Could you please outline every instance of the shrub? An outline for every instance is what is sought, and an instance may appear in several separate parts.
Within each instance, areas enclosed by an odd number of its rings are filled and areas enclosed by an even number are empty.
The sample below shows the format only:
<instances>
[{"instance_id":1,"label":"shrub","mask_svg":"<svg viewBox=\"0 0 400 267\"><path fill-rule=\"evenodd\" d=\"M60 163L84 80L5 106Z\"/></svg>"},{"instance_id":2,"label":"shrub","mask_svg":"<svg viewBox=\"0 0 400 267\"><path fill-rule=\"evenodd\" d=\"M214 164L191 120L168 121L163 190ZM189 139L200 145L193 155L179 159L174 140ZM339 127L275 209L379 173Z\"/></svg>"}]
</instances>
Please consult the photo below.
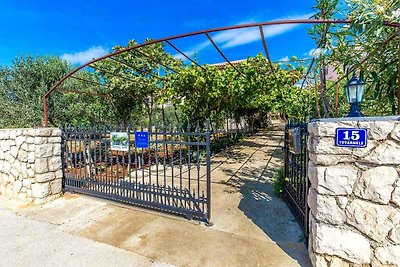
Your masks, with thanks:
<instances>
[{"instance_id":1,"label":"shrub","mask_svg":"<svg viewBox=\"0 0 400 267\"><path fill-rule=\"evenodd\" d=\"M273 178L272 180L275 194L279 197L282 197L284 192L285 181L284 174L284 169L282 166L277 172Z\"/></svg>"}]
</instances>

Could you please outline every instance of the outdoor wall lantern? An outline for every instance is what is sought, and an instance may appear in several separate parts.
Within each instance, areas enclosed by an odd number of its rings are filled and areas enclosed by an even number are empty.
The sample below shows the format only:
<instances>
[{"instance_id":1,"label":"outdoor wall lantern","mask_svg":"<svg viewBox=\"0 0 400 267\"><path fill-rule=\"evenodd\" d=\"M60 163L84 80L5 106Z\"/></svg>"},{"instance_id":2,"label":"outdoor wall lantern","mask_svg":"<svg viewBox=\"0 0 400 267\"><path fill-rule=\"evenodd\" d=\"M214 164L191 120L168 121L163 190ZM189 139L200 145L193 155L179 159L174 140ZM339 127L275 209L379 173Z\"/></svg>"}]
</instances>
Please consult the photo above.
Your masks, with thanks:
<instances>
[{"instance_id":1,"label":"outdoor wall lantern","mask_svg":"<svg viewBox=\"0 0 400 267\"><path fill-rule=\"evenodd\" d=\"M353 76L345 87L346 90L347 100L351 107L350 111L347 117L362 117L365 116L361 113L359 104L361 103L363 96L366 84L366 83L356 76L354 72Z\"/></svg>"}]
</instances>

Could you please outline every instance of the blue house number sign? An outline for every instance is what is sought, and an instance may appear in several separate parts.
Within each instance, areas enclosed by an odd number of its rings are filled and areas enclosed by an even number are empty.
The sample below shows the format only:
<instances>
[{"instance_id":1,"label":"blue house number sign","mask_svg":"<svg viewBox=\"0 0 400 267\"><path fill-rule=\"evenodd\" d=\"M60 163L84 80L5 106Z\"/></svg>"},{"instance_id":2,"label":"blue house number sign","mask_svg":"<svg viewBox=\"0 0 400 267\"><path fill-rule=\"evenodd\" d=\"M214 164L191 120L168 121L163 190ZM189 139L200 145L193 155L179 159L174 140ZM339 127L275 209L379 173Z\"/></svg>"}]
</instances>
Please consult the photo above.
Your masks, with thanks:
<instances>
[{"instance_id":1,"label":"blue house number sign","mask_svg":"<svg viewBox=\"0 0 400 267\"><path fill-rule=\"evenodd\" d=\"M365 148L367 145L367 129L355 128L336 128L335 143L335 145L339 147L360 148Z\"/></svg>"},{"instance_id":2,"label":"blue house number sign","mask_svg":"<svg viewBox=\"0 0 400 267\"><path fill-rule=\"evenodd\" d=\"M136 148L148 148L149 146L149 137L148 132L135 132L135 144Z\"/></svg>"}]
</instances>

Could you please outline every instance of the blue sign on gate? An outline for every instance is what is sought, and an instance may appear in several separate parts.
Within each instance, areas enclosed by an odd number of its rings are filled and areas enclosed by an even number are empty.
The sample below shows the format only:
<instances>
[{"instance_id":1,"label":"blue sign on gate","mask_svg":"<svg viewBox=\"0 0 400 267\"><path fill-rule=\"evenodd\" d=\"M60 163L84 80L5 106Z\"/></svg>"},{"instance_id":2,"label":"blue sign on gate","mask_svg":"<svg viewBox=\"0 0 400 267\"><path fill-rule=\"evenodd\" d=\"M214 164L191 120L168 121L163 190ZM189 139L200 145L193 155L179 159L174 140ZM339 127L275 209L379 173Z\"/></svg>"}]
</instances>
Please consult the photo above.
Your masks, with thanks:
<instances>
[{"instance_id":1,"label":"blue sign on gate","mask_svg":"<svg viewBox=\"0 0 400 267\"><path fill-rule=\"evenodd\" d=\"M149 146L149 137L148 132L135 132L135 144L136 148L148 148Z\"/></svg>"},{"instance_id":2,"label":"blue sign on gate","mask_svg":"<svg viewBox=\"0 0 400 267\"><path fill-rule=\"evenodd\" d=\"M336 128L335 143L336 146L340 147L361 148L365 148L367 145L367 129L357 128Z\"/></svg>"}]
</instances>

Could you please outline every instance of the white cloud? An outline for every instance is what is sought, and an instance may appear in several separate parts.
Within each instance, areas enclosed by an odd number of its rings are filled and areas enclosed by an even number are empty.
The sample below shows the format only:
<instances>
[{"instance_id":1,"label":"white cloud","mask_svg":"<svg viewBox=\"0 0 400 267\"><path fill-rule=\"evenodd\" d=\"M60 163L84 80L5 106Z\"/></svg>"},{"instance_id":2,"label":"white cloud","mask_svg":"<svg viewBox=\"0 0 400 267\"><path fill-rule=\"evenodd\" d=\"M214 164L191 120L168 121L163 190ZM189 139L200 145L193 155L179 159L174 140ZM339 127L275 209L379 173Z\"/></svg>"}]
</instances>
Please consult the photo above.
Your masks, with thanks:
<instances>
[{"instance_id":1,"label":"white cloud","mask_svg":"<svg viewBox=\"0 0 400 267\"><path fill-rule=\"evenodd\" d=\"M224 49L243 45L251 43L257 41L261 39L260 33L258 27L247 28L223 31L212 36L212 39ZM267 26L263 27L264 33L265 38L277 36L293 30L301 24L283 24L281 25L275 25ZM189 51L185 52L188 56L198 52L212 45L208 40L193 47ZM274 21L286 19L304 19L308 18L314 14L310 13L305 15L287 17L274 20ZM248 23L252 23L256 22L252 19L240 23L235 25L238 25ZM177 54L175 57L185 59L182 55Z\"/></svg>"},{"instance_id":2,"label":"white cloud","mask_svg":"<svg viewBox=\"0 0 400 267\"><path fill-rule=\"evenodd\" d=\"M319 58L321 55L325 55L328 51L328 50L324 48L320 48L314 49L316 48L312 49L308 52L308 54L309 56L315 59Z\"/></svg>"},{"instance_id":3,"label":"white cloud","mask_svg":"<svg viewBox=\"0 0 400 267\"><path fill-rule=\"evenodd\" d=\"M101 46L94 46L84 51L73 53L66 53L61 56L61 58L68 61L72 64L84 64L92 60L93 59L103 56L109 53L109 51L103 47Z\"/></svg>"},{"instance_id":4,"label":"white cloud","mask_svg":"<svg viewBox=\"0 0 400 267\"><path fill-rule=\"evenodd\" d=\"M188 59L187 58L181 54L179 53L176 54L172 56L178 59L180 59L184 61ZM185 51L184 53L189 57L193 56L196 52L195 50L191 50L189 51Z\"/></svg>"},{"instance_id":5,"label":"white cloud","mask_svg":"<svg viewBox=\"0 0 400 267\"><path fill-rule=\"evenodd\" d=\"M279 59L278 61L284 61L282 62L290 61L289 57L287 56L284 57Z\"/></svg>"}]
</instances>

